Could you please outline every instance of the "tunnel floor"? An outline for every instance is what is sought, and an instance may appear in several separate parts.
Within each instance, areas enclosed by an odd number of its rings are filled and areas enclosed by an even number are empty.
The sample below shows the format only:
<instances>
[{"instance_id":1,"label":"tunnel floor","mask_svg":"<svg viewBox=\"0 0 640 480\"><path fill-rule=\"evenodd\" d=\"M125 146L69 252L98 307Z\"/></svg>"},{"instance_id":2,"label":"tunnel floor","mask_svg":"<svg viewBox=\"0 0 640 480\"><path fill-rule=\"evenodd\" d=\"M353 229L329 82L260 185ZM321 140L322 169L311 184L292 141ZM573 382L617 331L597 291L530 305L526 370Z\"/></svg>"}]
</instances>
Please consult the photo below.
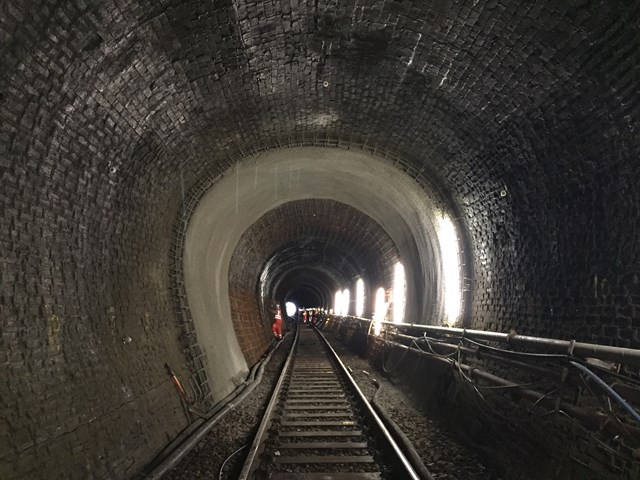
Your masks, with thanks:
<instances>
[{"instance_id":1,"label":"tunnel floor","mask_svg":"<svg viewBox=\"0 0 640 480\"><path fill-rule=\"evenodd\" d=\"M449 431L435 419L430 418L413 406L405 394L381 376L369 362L348 350L334 334L324 333L345 364L351 368L353 377L369 400L375 391L371 378L375 378L382 384L380 403L411 440L426 466L437 480L501 480L501 476L483 461L480 455L467 445L462 438ZM239 473L246 457L246 447L227 460L222 477L218 477L224 461L236 451L252 441L291 343L293 335L288 335L266 368L262 382L248 398L219 423L193 451L176 467L163 478L170 480L181 480L207 478L235 479ZM527 479L526 475L513 477Z\"/></svg>"}]
</instances>

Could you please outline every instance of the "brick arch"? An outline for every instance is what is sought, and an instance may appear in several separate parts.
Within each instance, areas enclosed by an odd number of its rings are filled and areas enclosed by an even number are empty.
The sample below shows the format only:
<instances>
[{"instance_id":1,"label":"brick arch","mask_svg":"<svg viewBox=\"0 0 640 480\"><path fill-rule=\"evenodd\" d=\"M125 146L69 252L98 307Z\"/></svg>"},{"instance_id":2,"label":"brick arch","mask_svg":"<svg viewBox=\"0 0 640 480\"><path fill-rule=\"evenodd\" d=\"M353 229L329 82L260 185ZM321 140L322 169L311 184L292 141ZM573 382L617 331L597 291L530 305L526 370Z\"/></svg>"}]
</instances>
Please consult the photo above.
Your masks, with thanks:
<instances>
[{"instance_id":1,"label":"brick arch","mask_svg":"<svg viewBox=\"0 0 640 480\"><path fill-rule=\"evenodd\" d=\"M350 287L358 276L364 277L369 284L390 286L394 262L400 261L400 253L390 237L378 223L358 210L345 204L327 199L306 199L283 204L269 211L249 227L240 239L232 256L229 271L229 294L231 305L231 315L240 344L248 364L252 364L260 358L271 339L271 309L274 302L283 302L288 292L276 285L294 268L287 290L292 288L291 283L311 272L321 269L329 275L325 280L316 274L316 283L326 282L323 286L333 293L338 288Z\"/></svg>"}]
</instances>

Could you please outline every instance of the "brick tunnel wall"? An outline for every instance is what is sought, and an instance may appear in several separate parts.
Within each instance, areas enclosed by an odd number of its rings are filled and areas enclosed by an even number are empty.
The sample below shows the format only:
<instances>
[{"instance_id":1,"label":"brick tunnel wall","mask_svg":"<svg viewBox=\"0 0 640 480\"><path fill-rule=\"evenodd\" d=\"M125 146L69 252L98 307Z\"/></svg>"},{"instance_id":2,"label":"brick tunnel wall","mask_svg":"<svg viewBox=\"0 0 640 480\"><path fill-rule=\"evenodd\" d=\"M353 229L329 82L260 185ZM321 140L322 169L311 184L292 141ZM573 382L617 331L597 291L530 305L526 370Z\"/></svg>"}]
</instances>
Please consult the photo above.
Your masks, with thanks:
<instances>
[{"instance_id":1,"label":"brick tunnel wall","mask_svg":"<svg viewBox=\"0 0 640 480\"><path fill-rule=\"evenodd\" d=\"M129 194L115 194L108 173L89 167L84 173L70 169L60 174L64 164L48 168L29 162L18 168L19 176L3 175L2 203L3 207L2 251L12 253L2 261L2 345L0 355L6 377L1 392L0 478L39 478L46 470L51 478L124 478L133 476L152 452L157 451L187 423L178 397L163 367L167 361L183 380L187 372L171 307L166 271L171 230L148 215L151 204L142 189L131 189ZM69 155L69 159L81 163L80 157Z\"/></svg>"},{"instance_id":2,"label":"brick tunnel wall","mask_svg":"<svg viewBox=\"0 0 640 480\"><path fill-rule=\"evenodd\" d=\"M0 244L2 251L0 414L0 477L5 478L84 478L90 470L96 477L128 478L184 426L179 403L162 367L167 360L181 377L189 375L169 291L169 248L183 195L206 173L225 171L237 159L267 147L306 144L359 148L398 159L397 165L420 183L437 183L458 206L460 225L469 229L468 261L473 266L472 300L473 326L640 347L638 197L640 143L638 137L639 2L397 2L317 2L292 8L291 2L222 2L142 1L34 2L10 0L0 6Z\"/></svg>"},{"instance_id":3,"label":"brick tunnel wall","mask_svg":"<svg viewBox=\"0 0 640 480\"><path fill-rule=\"evenodd\" d=\"M388 234L372 219L353 208L335 201L314 199L290 202L274 209L256 221L243 235L234 251L229 269L229 294L231 305L231 315L241 348L249 365L253 365L264 353L272 339L271 329L272 317L264 318L261 297L261 275L269 260L278 255L291 262L291 267L302 266L314 266L331 272L337 284L347 286L355 293L354 287L357 277L361 276L365 282L367 301L367 312L371 312L372 290L379 285L390 286L393 275L393 266L400 258L398 251ZM274 304L283 298L275 298L276 293L270 285L278 279L272 276L286 275L286 272L277 271L267 275L264 281L265 294L269 297L265 301L268 313L272 314ZM316 257L311 244L317 244L321 250ZM329 307L333 307L333 296Z\"/></svg>"},{"instance_id":4,"label":"brick tunnel wall","mask_svg":"<svg viewBox=\"0 0 640 480\"><path fill-rule=\"evenodd\" d=\"M639 177L638 161L639 147L630 143L636 127L629 123L634 116L626 116L623 97L613 98L611 92L600 95L595 83L600 76L596 75L586 83L592 96L579 92L552 92L531 115L530 121L517 115L499 132L495 147L487 149L481 156L488 160L504 159L504 179L520 177L507 188L498 186L495 192L478 198L469 208L471 235L474 239L476 280L473 309L474 324L480 327L505 331L513 329L523 333L636 348L640 348L640 291L638 278L640 261L637 221L640 205L633 185ZM576 123L573 127L548 113L552 104L563 105L564 116L573 111ZM600 60L615 70L625 68L601 57L605 52L598 52L589 64L595 66ZM597 125L597 118L609 118L609 125ZM535 185L526 183L522 178L537 179ZM507 197L500 197L502 188L508 189ZM621 74L620 82L626 85L625 75ZM571 173L561 177L562 171Z\"/></svg>"}]
</instances>

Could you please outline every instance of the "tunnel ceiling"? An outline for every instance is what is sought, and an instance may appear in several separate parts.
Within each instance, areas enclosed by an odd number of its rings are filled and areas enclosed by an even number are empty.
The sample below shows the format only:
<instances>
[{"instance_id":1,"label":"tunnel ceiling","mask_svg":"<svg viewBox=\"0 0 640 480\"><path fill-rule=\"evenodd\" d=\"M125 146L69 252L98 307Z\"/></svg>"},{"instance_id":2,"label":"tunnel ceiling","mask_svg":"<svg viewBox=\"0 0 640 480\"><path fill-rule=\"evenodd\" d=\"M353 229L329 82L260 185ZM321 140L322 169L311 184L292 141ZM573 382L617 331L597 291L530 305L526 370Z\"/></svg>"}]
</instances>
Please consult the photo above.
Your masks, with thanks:
<instances>
[{"instance_id":1,"label":"tunnel ceiling","mask_svg":"<svg viewBox=\"0 0 640 480\"><path fill-rule=\"evenodd\" d=\"M528 291L538 313L531 316L531 327L558 289L582 290L595 278L634 274L623 266L640 262L640 248L620 249L619 244L633 244L635 237L624 229L625 219L637 217L638 99L637 84L639 59L638 2L445 2L376 1L372 2L316 2L292 7L291 2L97 1L73 3L5 2L0 13L0 136L2 143L3 202L9 226L2 237L19 264L29 262L29 239L40 235L53 241L38 248L46 258L70 257L65 245L75 247L67 275L40 265L32 266L66 285L75 305L84 295L72 272L89 266L108 278L115 297L128 282L159 284L162 273L150 265L168 253L172 229L185 194L204 174L219 173L256 151L277 146L308 144L362 148L392 157L411 177L435 182L458 208L472 247L477 293L491 288L505 312L501 326L529 309L509 297ZM474 313L488 321L492 307L487 300ZM127 268L131 261L142 266L133 273ZM108 309L109 297L100 302L99 311ZM552 285L548 275L563 277Z\"/></svg>"},{"instance_id":2,"label":"tunnel ceiling","mask_svg":"<svg viewBox=\"0 0 640 480\"><path fill-rule=\"evenodd\" d=\"M368 145L407 158L413 173L435 175L462 203L473 203L506 183L523 212L534 217L559 214L559 200L570 198L577 184L592 183L604 164L623 174L625 159L636 149L637 110L634 66L638 64L637 4L598 2L454 2L318 2L293 8L289 3L172 1L58 3L35 12L27 4L7 4L2 11L3 46L0 57L3 73L0 79L3 142L9 149L7 160L26 158L28 162L10 162L8 179L17 190L27 180L27 196L35 186L56 194L61 178L91 193L76 209L114 206L125 209L151 204L176 205L177 172L182 171L187 187L204 173L227 167L234 156L279 144L304 141L318 144L325 139ZM592 193L584 191L580 200L585 202Z\"/></svg>"},{"instance_id":3,"label":"tunnel ceiling","mask_svg":"<svg viewBox=\"0 0 640 480\"><path fill-rule=\"evenodd\" d=\"M275 289L275 298L284 299L285 302L291 302L300 307L318 306L327 308L329 307L333 308L335 293L339 288L332 276L321 268L316 269L302 266L301 271L290 270L278 283L278 288Z\"/></svg>"},{"instance_id":4,"label":"tunnel ceiling","mask_svg":"<svg viewBox=\"0 0 640 480\"><path fill-rule=\"evenodd\" d=\"M327 199L311 199L285 203L264 215L245 232L237 246L230 264L230 293L236 283L253 286L269 302L273 300L281 302L293 298L317 298L321 303L305 305L332 308L334 294L339 289L350 288L353 292L357 278L362 278L369 290L382 286L388 287L394 264L401 260L396 246L381 226L368 216L347 205Z\"/></svg>"}]
</instances>

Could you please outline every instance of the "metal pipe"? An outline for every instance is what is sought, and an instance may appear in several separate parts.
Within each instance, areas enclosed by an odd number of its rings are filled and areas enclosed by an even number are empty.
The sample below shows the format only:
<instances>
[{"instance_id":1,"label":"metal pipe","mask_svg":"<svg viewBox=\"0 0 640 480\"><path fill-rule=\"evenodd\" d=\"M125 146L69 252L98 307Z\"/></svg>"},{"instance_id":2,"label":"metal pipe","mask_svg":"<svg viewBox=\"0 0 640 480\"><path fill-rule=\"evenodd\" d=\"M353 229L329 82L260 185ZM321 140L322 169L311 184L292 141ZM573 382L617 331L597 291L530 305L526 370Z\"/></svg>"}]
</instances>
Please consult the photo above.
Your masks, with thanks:
<instances>
[{"instance_id":1,"label":"metal pipe","mask_svg":"<svg viewBox=\"0 0 640 480\"><path fill-rule=\"evenodd\" d=\"M157 480L178 464L197 444L224 416L232 410L250 394L261 382L265 367L268 363L275 352L283 342L277 342L276 346L264 359L257 370L257 373L253 382L248 384L244 390L237 397L234 401L227 404L219 411L201 424L200 428L190 436L164 459L161 464L157 466L148 474L143 478L146 480Z\"/></svg>"},{"instance_id":2,"label":"metal pipe","mask_svg":"<svg viewBox=\"0 0 640 480\"><path fill-rule=\"evenodd\" d=\"M436 352L439 347L446 351L451 352L459 350L464 354L473 355L481 359L488 360L509 366L513 366L543 376L556 380L560 378L561 372L550 368L536 365L527 364L510 358L504 357L488 352L484 351L479 347L474 348L456 345L444 342L438 342L431 345ZM409 341L417 341L425 339L422 337L415 337L397 333L394 337ZM579 384L574 378L571 383Z\"/></svg>"},{"instance_id":3,"label":"metal pipe","mask_svg":"<svg viewBox=\"0 0 640 480\"><path fill-rule=\"evenodd\" d=\"M573 340L563 340L523 335L515 333L506 333L450 327L403 323L399 324L391 322L383 321L382 324L392 326L399 329L414 329L425 332L429 332L461 338L465 337L505 343L539 349L555 353L568 354L582 358L591 357L640 367L640 349L625 348L581 342ZM357 317L348 317L360 321L370 322L373 320Z\"/></svg>"},{"instance_id":4,"label":"metal pipe","mask_svg":"<svg viewBox=\"0 0 640 480\"><path fill-rule=\"evenodd\" d=\"M593 429L598 430L603 430L609 433L622 436L632 445L638 445L640 437L640 428L627 424L620 425L611 421L607 414L596 412L592 412L564 401L560 401L559 408L569 415L583 421ZM540 392L524 388L517 384L479 369L462 364L459 364L460 368L471 377L476 377L493 384L505 387L517 389L521 395L541 404L547 404L556 408L556 399ZM450 360L432 355L423 351L414 349L394 341L386 341L396 347L412 351L416 354L450 366L454 365Z\"/></svg>"}]
</instances>

